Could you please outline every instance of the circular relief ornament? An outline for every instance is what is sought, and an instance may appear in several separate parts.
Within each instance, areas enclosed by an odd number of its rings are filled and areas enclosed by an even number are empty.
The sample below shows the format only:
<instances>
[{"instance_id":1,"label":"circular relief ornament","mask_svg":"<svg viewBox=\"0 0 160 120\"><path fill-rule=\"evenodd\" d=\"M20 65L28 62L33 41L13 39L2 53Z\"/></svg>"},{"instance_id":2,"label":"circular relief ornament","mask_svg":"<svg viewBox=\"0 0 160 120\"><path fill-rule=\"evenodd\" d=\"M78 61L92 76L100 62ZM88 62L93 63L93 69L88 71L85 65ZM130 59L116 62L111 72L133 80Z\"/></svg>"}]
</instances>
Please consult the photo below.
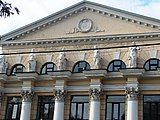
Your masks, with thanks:
<instances>
[{"instance_id":1,"label":"circular relief ornament","mask_svg":"<svg viewBox=\"0 0 160 120\"><path fill-rule=\"evenodd\" d=\"M89 32L91 30L93 22L92 24L92 21L89 19L82 19L78 24L78 28L80 31L86 33L84 32Z\"/></svg>"}]
</instances>

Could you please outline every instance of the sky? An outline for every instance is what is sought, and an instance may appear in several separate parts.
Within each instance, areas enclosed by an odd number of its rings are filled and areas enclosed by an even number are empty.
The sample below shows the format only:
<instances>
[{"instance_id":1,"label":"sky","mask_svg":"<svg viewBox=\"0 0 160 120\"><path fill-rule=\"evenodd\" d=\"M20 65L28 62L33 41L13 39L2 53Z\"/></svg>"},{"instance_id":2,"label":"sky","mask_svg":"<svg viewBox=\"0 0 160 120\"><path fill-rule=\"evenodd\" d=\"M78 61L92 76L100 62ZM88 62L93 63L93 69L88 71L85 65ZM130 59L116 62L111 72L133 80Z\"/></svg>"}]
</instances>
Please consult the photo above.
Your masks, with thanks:
<instances>
[{"instance_id":1,"label":"sky","mask_svg":"<svg viewBox=\"0 0 160 120\"><path fill-rule=\"evenodd\" d=\"M0 18L0 35L3 35L11 31L16 29L33 22L47 16L65 8L66 8L79 2L83 0L2 0L13 4L11 5L14 6L18 7L20 11L20 15L15 15L5 18ZM151 17L158 19L160 19L160 0L87 0L93 2L113 7L124 10L135 13Z\"/></svg>"}]
</instances>

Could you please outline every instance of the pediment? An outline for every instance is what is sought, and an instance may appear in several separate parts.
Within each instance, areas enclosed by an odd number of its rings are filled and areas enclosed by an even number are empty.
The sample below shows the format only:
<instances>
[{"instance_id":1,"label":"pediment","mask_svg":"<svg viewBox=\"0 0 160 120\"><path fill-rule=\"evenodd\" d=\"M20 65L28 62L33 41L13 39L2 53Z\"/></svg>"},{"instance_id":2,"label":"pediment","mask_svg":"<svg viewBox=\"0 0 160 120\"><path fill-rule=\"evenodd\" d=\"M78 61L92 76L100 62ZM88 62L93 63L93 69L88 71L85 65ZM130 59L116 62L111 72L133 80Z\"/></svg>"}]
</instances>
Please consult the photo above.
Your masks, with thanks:
<instances>
[{"instance_id":1,"label":"pediment","mask_svg":"<svg viewBox=\"0 0 160 120\"><path fill-rule=\"evenodd\" d=\"M23 27L7 34L2 36L2 40L5 41L12 40L16 41L23 40L46 40L58 38L82 37L91 36L115 35L130 34L141 33L160 32L159 28L160 22L159 20L139 15L120 10L106 6L86 1L83 1L73 6L42 19L31 24Z\"/></svg>"}]
</instances>

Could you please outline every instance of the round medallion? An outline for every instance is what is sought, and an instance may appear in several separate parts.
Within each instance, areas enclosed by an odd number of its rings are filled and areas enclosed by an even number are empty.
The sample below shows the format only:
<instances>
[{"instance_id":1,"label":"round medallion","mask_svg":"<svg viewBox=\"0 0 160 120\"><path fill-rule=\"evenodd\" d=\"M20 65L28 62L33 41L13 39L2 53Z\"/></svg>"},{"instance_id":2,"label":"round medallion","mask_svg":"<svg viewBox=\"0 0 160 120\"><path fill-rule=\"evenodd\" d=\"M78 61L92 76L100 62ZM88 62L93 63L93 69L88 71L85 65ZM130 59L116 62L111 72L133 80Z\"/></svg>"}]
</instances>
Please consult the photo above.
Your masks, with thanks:
<instances>
[{"instance_id":1,"label":"round medallion","mask_svg":"<svg viewBox=\"0 0 160 120\"><path fill-rule=\"evenodd\" d=\"M82 32L89 32L91 30L92 26L92 21L89 19L82 19L78 24L78 29Z\"/></svg>"}]
</instances>

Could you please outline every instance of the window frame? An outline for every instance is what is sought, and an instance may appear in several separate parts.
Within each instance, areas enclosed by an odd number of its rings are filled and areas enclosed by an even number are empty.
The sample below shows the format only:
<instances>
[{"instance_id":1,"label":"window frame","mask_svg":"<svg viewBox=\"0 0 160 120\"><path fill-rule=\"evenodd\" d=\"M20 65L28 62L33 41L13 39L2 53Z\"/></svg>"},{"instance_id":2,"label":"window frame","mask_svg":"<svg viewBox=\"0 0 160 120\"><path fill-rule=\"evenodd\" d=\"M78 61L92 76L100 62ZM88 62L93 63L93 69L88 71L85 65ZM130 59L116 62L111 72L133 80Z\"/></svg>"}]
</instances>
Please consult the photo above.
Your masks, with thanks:
<instances>
[{"instance_id":1,"label":"window frame","mask_svg":"<svg viewBox=\"0 0 160 120\"><path fill-rule=\"evenodd\" d=\"M89 63L87 61L79 61L75 63L72 70L72 73L81 73L85 70L90 70L90 68L91 68ZM80 68L78 68L78 70L79 71L75 71L75 69L77 66L78 64L78 67L79 67L80 63L81 63L84 62L85 63L85 67L80 69ZM88 65L88 69L87 67Z\"/></svg>"},{"instance_id":2,"label":"window frame","mask_svg":"<svg viewBox=\"0 0 160 120\"><path fill-rule=\"evenodd\" d=\"M48 62L44 63L41 67L40 73L41 75L48 74L48 72L52 72L56 71L57 67L55 63L51 62ZM54 66L52 67L47 67L48 64L52 64ZM43 72L42 74L44 68L45 70L44 74ZM48 71L51 70L53 71Z\"/></svg>"},{"instance_id":3,"label":"window frame","mask_svg":"<svg viewBox=\"0 0 160 120\"><path fill-rule=\"evenodd\" d=\"M125 95L110 95L106 95L106 99L105 103L106 101L105 110L105 120L107 120L107 103L112 103L112 107L111 118L110 120L114 120L113 117L113 112L114 108L113 110L114 104L118 104L118 120L120 120L119 115L120 117L120 104L123 103L124 105L124 118L125 116ZM107 100L108 96L120 96L124 97L124 102L107 102Z\"/></svg>"},{"instance_id":4,"label":"window frame","mask_svg":"<svg viewBox=\"0 0 160 120\"><path fill-rule=\"evenodd\" d=\"M156 71L158 67L159 68L160 67L160 60L156 58L151 58L146 61L144 64L144 66L143 67L146 71ZM151 60L157 60L157 64L151 64ZM149 69L146 69L146 67L145 66L147 63L149 64L149 66L148 65ZM151 66L153 65L153 66L156 66L156 69L151 69ZM149 62L149 63L148 62Z\"/></svg>"},{"instance_id":5,"label":"window frame","mask_svg":"<svg viewBox=\"0 0 160 120\"><path fill-rule=\"evenodd\" d=\"M126 65L122 60L118 59L114 59L116 60L112 60L111 63L110 61L107 67L107 71L110 72L119 72L119 69L122 69L126 68ZM120 65L114 65L115 62L120 62ZM110 71L109 69L112 64L112 70ZM120 67L119 68L118 70L115 70L116 67ZM121 66L125 65L124 66L124 67Z\"/></svg>"},{"instance_id":6,"label":"window frame","mask_svg":"<svg viewBox=\"0 0 160 120\"><path fill-rule=\"evenodd\" d=\"M71 114L72 103L76 103L76 116L75 120L77 119L78 107L79 104L82 104L82 119L80 120L89 120L89 116L88 117L88 119L83 119L84 105L84 104L88 104L89 106L89 101L87 102L72 102L72 100L74 96L84 96L89 98L89 95L71 95L70 105L70 109L69 120L72 120L71 117L72 112ZM89 113L88 111L88 116L89 114ZM74 120L74 119L73 118L73 120Z\"/></svg>"},{"instance_id":7,"label":"window frame","mask_svg":"<svg viewBox=\"0 0 160 120\"><path fill-rule=\"evenodd\" d=\"M45 120L48 120L53 119L54 112L54 108L55 104L54 96L50 95L46 95L48 96L38 96L37 109L36 120L40 120L44 118L40 118L44 115L44 108L45 104L49 104L48 114L48 118L46 119L45 117ZM53 101L49 102L48 101L46 102L43 101L44 97L53 97ZM53 106L53 112L50 112L51 106L52 104Z\"/></svg>"},{"instance_id":8,"label":"window frame","mask_svg":"<svg viewBox=\"0 0 160 120\"><path fill-rule=\"evenodd\" d=\"M10 75L15 75L17 73L23 73L24 71L25 66L22 64L16 64L12 66L11 70ZM19 72L18 71L18 70L23 70ZM23 67L21 68L16 68L18 67ZM14 69L15 69L15 70L14 71Z\"/></svg>"},{"instance_id":9,"label":"window frame","mask_svg":"<svg viewBox=\"0 0 160 120\"><path fill-rule=\"evenodd\" d=\"M22 105L22 98L19 96L18 96L11 96L7 97L7 102L5 116L5 120L19 120L20 118ZM12 118L13 114L14 105L18 105L17 108L16 114L16 118L14 119ZM8 102L12 100L9 98L14 98L14 97L16 97L16 98L21 99L21 102L17 101L19 102ZM11 108L11 113L9 113L9 105L13 106Z\"/></svg>"},{"instance_id":10,"label":"window frame","mask_svg":"<svg viewBox=\"0 0 160 120\"><path fill-rule=\"evenodd\" d=\"M160 115L158 119L158 112L160 113L160 111L158 111L158 103L159 105L160 103L160 101L156 102L158 101L154 102L155 101L148 102L144 102L144 97L147 96L155 96L153 97L159 96L160 98L160 94L150 94L152 95L146 94L148 95L143 95L143 116L144 116L144 110L146 110L144 106L145 103L150 103L149 106L150 107L149 112L150 116L149 114L149 120L151 120L151 113L152 109L151 108L151 104L156 103L157 108L156 112L157 112L156 116L157 114L157 119L154 120L159 120L160 119ZM143 117L143 120L145 120L144 117Z\"/></svg>"}]
</instances>

